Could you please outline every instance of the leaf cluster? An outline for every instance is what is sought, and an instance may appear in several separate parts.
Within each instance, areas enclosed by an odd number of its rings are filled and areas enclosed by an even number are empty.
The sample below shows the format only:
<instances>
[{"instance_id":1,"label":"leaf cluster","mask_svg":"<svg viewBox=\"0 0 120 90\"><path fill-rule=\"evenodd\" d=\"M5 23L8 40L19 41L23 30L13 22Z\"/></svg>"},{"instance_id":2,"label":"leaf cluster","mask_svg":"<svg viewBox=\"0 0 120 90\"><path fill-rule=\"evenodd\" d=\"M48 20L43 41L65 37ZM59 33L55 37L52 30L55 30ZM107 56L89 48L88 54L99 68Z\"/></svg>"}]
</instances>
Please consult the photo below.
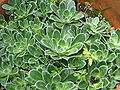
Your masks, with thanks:
<instances>
[{"instance_id":1,"label":"leaf cluster","mask_svg":"<svg viewBox=\"0 0 120 90\"><path fill-rule=\"evenodd\" d=\"M79 90L98 90L96 89L105 90L113 90L115 86L119 83L120 77L120 30L116 30L109 33L108 34L108 30L110 26L105 23L106 21L102 21L99 17L91 18L92 17L86 18L84 14L80 13L76 10L75 3L74 1L63 1L58 4L55 3L50 0L49 1L45 0L9 0L9 4L4 4L2 7L7 10L7 14L9 15L9 21L6 21L2 15L0 15L0 82L1 86L7 90Z\"/></svg>"}]
</instances>

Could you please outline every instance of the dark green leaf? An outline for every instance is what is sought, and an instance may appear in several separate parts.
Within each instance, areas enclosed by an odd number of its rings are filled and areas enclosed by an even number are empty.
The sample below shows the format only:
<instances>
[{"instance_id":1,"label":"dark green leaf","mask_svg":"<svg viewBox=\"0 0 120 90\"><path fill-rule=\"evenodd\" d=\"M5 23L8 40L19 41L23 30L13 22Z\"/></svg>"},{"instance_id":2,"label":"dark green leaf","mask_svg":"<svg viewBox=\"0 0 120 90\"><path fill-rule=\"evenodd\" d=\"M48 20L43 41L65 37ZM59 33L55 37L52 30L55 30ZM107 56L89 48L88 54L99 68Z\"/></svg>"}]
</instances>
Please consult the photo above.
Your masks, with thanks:
<instances>
[{"instance_id":1,"label":"dark green leaf","mask_svg":"<svg viewBox=\"0 0 120 90\"><path fill-rule=\"evenodd\" d=\"M74 83L72 82L66 82L64 85L64 90L67 89L65 90L70 89L74 86Z\"/></svg>"},{"instance_id":2,"label":"dark green leaf","mask_svg":"<svg viewBox=\"0 0 120 90\"><path fill-rule=\"evenodd\" d=\"M119 68L120 66L120 54L117 55L116 64Z\"/></svg>"},{"instance_id":3,"label":"dark green leaf","mask_svg":"<svg viewBox=\"0 0 120 90\"><path fill-rule=\"evenodd\" d=\"M99 67L99 74L102 78L103 77L107 74L108 68L107 66L103 65Z\"/></svg>"},{"instance_id":4,"label":"dark green leaf","mask_svg":"<svg viewBox=\"0 0 120 90\"><path fill-rule=\"evenodd\" d=\"M53 31L54 31L53 27L49 26L50 27L47 27L46 31L48 36L50 37L48 38L52 38Z\"/></svg>"},{"instance_id":5,"label":"dark green leaf","mask_svg":"<svg viewBox=\"0 0 120 90\"><path fill-rule=\"evenodd\" d=\"M58 30L54 30L53 35L53 39L54 37L57 42L60 40L60 32Z\"/></svg>"},{"instance_id":6,"label":"dark green leaf","mask_svg":"<svg viewBox=\"0 0 120 90\"><path fill-rule=\"evenodd\" d=\"M38 80L42 80L42 76L40 72L36 70L32 70L32 72L31 70L29 74L31 78L37 81Z\"/></svg>"},{"instance_id":7,"label":"dark green leaf","mask_svg":"<svg viewBox=\"0 0 120 90\"><path fill-rule=\"evenodd\" d=\"M103 78L102 80L103 82L103 86L106 87L108 86L110 82L109 82L107 78Z\"/></svg>"},{"instance_id":8,"label":"dark green leaf","mask_svg":"<svg viewBox=\"0 0 120 90\"><path fill-rule=\"evenodd\" d=\"M80 81L79 86L78 84L79 88L80 89L85 89L88 85L89 84L85 81Z\"/></svg>"},{"instance_id":9,"label":"dark green leaf","mask_svg":"<svg viewBox=\"0 0 120 90\"><path fill-rule=\"evenodd\" d=\"M81 34L77 35L72 43L72 45L73 45L80 42L84 42L86 39L86 38L85 34L79 33Z\"/></svg>"},{"instance_id":10,"label":"dark green leaf","mask_svg":"<svg viewBox=\"0 0 120 90\"><path fill-rule=\"evenodd\" d=\"M52 79L52 82L56 83L61 81L61 78L59 74L55 75Z\"/></svg>"},{"instance_id":11,"label":"dark green leaf","mask_svg":"<svg viewBox=\"0 0 120 90\"><path fill-rule=\"evenodd\" d=\"M7 83L5 88L8 90L15 90L16 86L15 84L11 83Z\"/></svg>"},{"instance_id":12,"label":"dark green leaf","mask_svg":"<svg viewBox=\"0 0 120 90\"><path fill-rule=\"evenodd\" d=\"M45 13L46 11L46 7L47 7L45 2L41 2L40 5L40 7L41 11Z\"/></svg>"},{"instance_id":13,"label":"dark green leaf","mask_svg":"<svg viewBox=\"0 0 120 90\"><path fill-rule=\"evenodd\" d=\"M97 68L95 68L91 73L91 75L95 77L99 75L100 70Z\"/></svg>"},{"instance_id":14,"label":"dark green leaf","mask_svg":"<svg viewBox=\"0 0 120 90\"><path fill-rule=\"evenodd\" d=\"M43 71L42 74L43 79L45 83L50 83L51 81L51 77L49 72L45 71Z\"/></svg>"},{"instance_id":15,"label":"dark green leaf","mask_svg":"<svg viewBox=\"0 0 120 90\"><path fill-rule=\"evenodd\" d=\"M107 61L110 62L112 62L116 57L115 53L113 53L109 54L109 56L107 57Z\"/></svg>"},{"instance_id":16,"label":"dark green leaf","mask_svg":"<svg viewBox=\"0 0 120 90\"><path fill-rule=\"evenodd\" d=\"M40 80L38 80L35 85L36 85L37 88L44 90L46 90L46 86L45 88L46 85L45 82L44 82Z\"/></svg>"},{"instance_id":17,"label":"dark green leaf","mask_svg":"<svg viewBox=\"0 0 120 90\"><path fill-rule=\"evenodd\" d=\"M69 76L69 70L67 69L63 69L60 74L62 82L63 81Z\"/></svg>"}]
</instances>

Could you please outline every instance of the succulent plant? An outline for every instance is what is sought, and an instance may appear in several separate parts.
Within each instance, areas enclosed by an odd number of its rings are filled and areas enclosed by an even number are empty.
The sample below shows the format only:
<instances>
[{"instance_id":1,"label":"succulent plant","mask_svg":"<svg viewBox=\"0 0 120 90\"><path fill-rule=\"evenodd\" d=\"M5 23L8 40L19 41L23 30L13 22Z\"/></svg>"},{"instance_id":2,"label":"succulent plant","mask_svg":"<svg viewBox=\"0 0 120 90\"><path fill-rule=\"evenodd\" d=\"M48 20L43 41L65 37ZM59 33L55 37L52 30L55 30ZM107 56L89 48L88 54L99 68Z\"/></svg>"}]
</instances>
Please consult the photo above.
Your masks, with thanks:
<instances>
[{"instance_id":1,"label":"succulent plant","mask_svg":"<svg viewBox=\"0 0 120 90\"><path fill-rule=\"evenodd\" d=\"M108 27L109 29L109 26L105 24L100 24L104 21L101 20L101 22L99 17L94 17L96 18L87 18L87 20L83 27L83 29L87 29L84 31L88 31L90 34L99 33L104 33L107 29Z\"/></svg>"},{"instance_id":2,"label":"succulent plant","mask_svg":"<svg viewBox=\"0 0 120 90\"><path fill-rule=\"evenodd\" d=\"M115 30L117 31L113 31L111 34L111 37L109 38L109 42L108 42L111 49L115 48L119 49L120 47L120 39L119 41L120 35L120 30Z\"/></svg>"},{"instance_id":3,"label":"succulent plant","mask_svg":"<svg viewBox=\"0 0 120 90\"><path fill-rule=\"evenodd\" d=\"M69 89L71 90L76 88L76 85L71 81L67 81L67 80L71 74L69 69L63 69L58 72L57 72L56 68L57 69L54 65L49 64L45 70L43 71L44 70L40 67L36 70L31 70L29 73L29 77L26 78L31 78L34 82L35 83L35 87L39 89L45 90L48 89L46 90L55 89L57 90L62 89L62 90L65 89L63 90ZM53 73L55 74L52 74Z\"/></svg>"},{"instance_id":4,"label":"succulent plant","mask_svg":"<svg viewBox=\"0 0 120 90\"><path fill-rule=\"evenodd\" d=\"M53 12L53 13L54 14L50 15L50 19L54 21L56 26L59 28L62 26L60 25L69 24L80 26L82 23L83 22L79 22L80 19L84 17L85 16L81 13L77 13L75 5L75 2L74 1L70 1L68 2L62 1L59 5L59 6L54 5L56 4L51 4L51 6L50 7Z\"/></svg>"},{"instance_id":5,"label":"succulent plant","mask_svg":"<svg viewBox=\"0 0 120 90\"><path fill-rule=\"evenodd\" d=\"M61 31L55 29L51 27L48 27L46 30L46 35L42 38L40 42L41 42L41 44L47 48L48 48L45 52L46 55L50 55L53 59L59 59L66 58L66 60L69 56L70 55L77 53L78 51L82 49L84 43L87 39L87 38L86 34L80 33L75 36L70 32L72 32L69 27L68 28L65 24L65 27L64 25Z\"/></svg>"},{"instance_id":6,"label":"succulent plant","mask_svg":"<svg viewBox=\"0 0 120 90\"><path fill-rule=\"evenodd\" d=\"M0 89L3 88L7 90L79 90L77 89L84 90L98 90L96 89L105 90L113 90L115 86L119 83L120 77L120 43L119 38L120 30L112 31L113 32L108 32L110 25L105 23L106 21L101 20L101 18L97 17L93 18L89 17L86 19L84 14L79 13L76 9L75 2L71 1L64 0L61 2L57 2L50 0L9 0L9 4L4 4L2 7L7 10L6 14L10 15L7 22L1 14L0 17L0 75Z\"/></svg>"}]
</instances>

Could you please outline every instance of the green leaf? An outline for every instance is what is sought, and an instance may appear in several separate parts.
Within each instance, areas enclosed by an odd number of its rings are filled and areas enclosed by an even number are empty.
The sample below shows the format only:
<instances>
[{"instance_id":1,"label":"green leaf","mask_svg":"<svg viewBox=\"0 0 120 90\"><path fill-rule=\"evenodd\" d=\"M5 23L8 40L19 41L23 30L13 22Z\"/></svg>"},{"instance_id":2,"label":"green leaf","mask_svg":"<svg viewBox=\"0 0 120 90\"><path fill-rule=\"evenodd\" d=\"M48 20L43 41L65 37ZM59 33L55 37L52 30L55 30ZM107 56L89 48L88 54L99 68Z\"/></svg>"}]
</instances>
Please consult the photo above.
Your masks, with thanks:
<instances>
[{"instance_id":1,"label":"green leaf","mask_svg":"<svg viewBox=\"0 0 120 90\"><path fill-rule=\"evenodd\" d=\"M106 30L108 26L106 25L102 26L96 30L99 32L102 32Z\"/></svg>"},{"instance_id":2,"label":"green leaf","mask_svg":"<svg viewBox=\"0 0 120 90\"><path fill-rule=\"evenodd\" d=\"M27 19L26 19L22 22L25 29L29 27L29 23Z\"/></svg>"},{"instance_id":3,"label":"green leaf","mask_svg":"<svg viewBox=\"0 0 120 90\"><path fill-rule=\"evenodd\" d=\"M25 14L26 10L26 5L22 3L21 2L19 9L23 11Z\"/></svg>"},{"instance_id":4,"label":"green leaf","mask_svg":"<svg viewBox=\"0 0 120 90\"><path fill-rule=\"evenodd\" d=\"M41 23L39 19L39 17L35 17L34 20L34 24L38 24L38 26L40 22Z\"/></svg>"},{"instance_id":5,"label":"green leaf","mask_svg":"<svg viewBox=\"0 0 120 90\"><path fill-rule=\"evenodd\" d=\"M7 4L3 4L2 7L3 9L8 10L9 10L13 9L13 7Z\"/></svg>"},{"instance_id":6,"label":"green leaf","mask_svg":"<svg viewBox=\"0 0 120 90\"><path fill-rule=\"evenodd\" d=\"M108 68L107 66L103 65L99 67L99 74L102 78L103 77L107 74Z\"/></svg>"},{"instance_id":7,"label":"green leaf","mask_svg":"<svg viewBox=\"0 0 120 90\"><path fill-rule=\"evenodd\" d=\"M70 10L74 5L75 7L75 2L74 1L70 1L66 3L69 3L67 5L67 9Z\"/></svg>"},{"instance_id":8,"label":"green leaf","mask_svg":"<svg viewBox=\"0 0 120 90\"><path fill-rule=\"evenodd\" d=\"M46 32L48 37L51 38L52 38L53 34L52 36L54 30L53 27L49 26L48 28L47 26Z\"/></svg>"},{"instance_id":9,"label":"green leaf","mask_svg":"<svg viewBox=\"0 0 120 90\"><path fill-rule=\"evenodd\" d=\"M45 13L46 11L46 7L47 7L45 2L40 2L40 7L41 11Z\"/></svg>"},{"instance_id":10,"label":"green leaf","mask_svg":"<svg viewBox=\"0 0 120 90\"><path fill-rule=\"evenodd\" d=\"M35 84L35 86L39 89L46 90L46 83L40 80L38 80Z\"/></svg>"},{"instance_id":11,"label":"green leaf","mask_svg":"<svg viewBox=\"0 0 120 90\"><path fill-rule=\"evenodd\" d=\"M51 77L49 72L45 71L43 71L42 74L43 79L45 83L50 83L51 81Z\"/></svg>"},{"instance_id":12,"label":"green leaf","mask_svg":"<svg viewBox=\"0 0 120 90\"><path fill-rule=\"evenodd\" d=\"M117 54L116 64L119 68L120 66L120 54Z\"/></svg>"},{"instance_id":13,"label":"green leaf","mask_svg":"<svg viewBox=\"0 0 120 90\"><path fill-rule=\"evenodd\" d=\"M96 34L91 36L91 37L87 40L92 42L98 40L101 38L101 35L97 33Z\"/></svg>"},{"instance_id":14,"label":"green leaf","mask_svg":"<svg viewBox=\"0 0 120 90\"><path fill-rule=\"evenodd\" d=\"M59 74L55 75L52 79L52 82L56 83L61 81L61 78Z\"/></svg>"},{"instance_id":15,"label":"green leaf","mask_svg":"<svg viewBox=\"0 0 120 90\"><path fill-rule=\"evenodd\" d=\"M61 33L61 38L62 38L66 37L64 36L67 35L69 30L70 30L70 26L66 24L64 25L63 25Z\"/></svg>"},{"instance_id":16,"label":"green leaf","mask_svg":"<svg viewBox=\"0 0 120 90\"><path fill-rule=\"evenodd\" d=\"M114 77L110 77L109 81L110 79L110 83L108 87L113 89L116 85L116 82Z\"/></svg>"},{"instance_id":17,"label":"green leaf","mask_svg":"<svg viewBox=\"0 0 120 90\"><path fill-rule=\"evenodd\" d=\"M91 66L93 62L93 60L92 59L88 59L88 64Z\"/></svg>"},{"instance_id":18,"label":"green leaf","mask_svg":"<svg viewBox=\"0 0 120 90\"><path fill-rule=\"evenodd\" d=\"M52 83L50 83L46 85L47 90L50 90L51 88L55 88L55 83L50 84Z\"/></svg>"},{"instance_id":19,"label":"green leaf","mask_svg":"<svg viewBox=\"0 0 120 90\"><path fill-rule=\"evenodd\" d=\"M70 48L77 49L77 51L77 52L73 52L76 53L79 51L78 50L81 50L83 46L83 43L79 42L81 43L77 43L75 44ZM70 49L70 51L71 51L71 50Z\"/></svg>"},{"instance_id":20,"label":"green leaf","mask_svg":"<svg viewBox=\"0 0 120 90\"><path fill-rule=\"evenodd\" d=\"M35 80L37 81L38 80L42 80L42 76L40 72L36 70L31 70L29 73L30 77Z\"/></svg>"},{"instance_id":21,"label":"green leaf","mask_svg":"<svg viewBox=\"0 0 120 90\"><path fill-rule=\"evenodd\" d=\"M58 22L54 22L54 24L56 27L61 29L63 25L63 24Z\"/></svg>"},{"instance_id":22,"label":"green leaf","mask_svg":"<svg viewBox=\"0 0 120 90\"><path fill-rule=\"evenodd\" d=\"M36 8L37 7L36 2L32 1L31 2L28 6L31 5L30 10L29 8L29 13L34 13L34 11Z\"/></svg>"},{"instance_id":23,"label":"green leaf","mask_svg":"<svg viewBox=\"0 0 120 90\"><path fill-rule=\"evenodd\" d=\"M35 58L29 58L28 63L33 64L37 63L36 62Z\"/></svg>"},{"instance_id":24,"label":"green leaf","mask_svg":"<svg viewBox=\"0 0 120 90\"><path fill-rule=\"evenodd\" d=\"M7 83L5 87L7 90L15 90L16 86L15 84L11 83Z\"/></svg>"},{"instance_id":25,"label":"green leaf","mask_svg":"<svg viewBox=\"0 0 120 90\"><path fill-rule=\"evenodd\" d=\"M7 22L2 20L0 20L0 28L5 28L7 24Z\"/></svg>"},{"instance_id":26,"label":"green leaf","mask_svg":"<svg viewBox=\"0 0 120 90\"><path fill-rule=\"evenodd\" d=\"M27 8L27 12L28 14L32 12L34 10L34 6L31 4L29 4Z\"/></svg>"},{"instance_id":27,"label":"green leaf","mask_svg":"<svg viewBox=\"0 0 120 90\"><path fill-rule=\"evenodd\" d=\"M32 39L28 41L28 44L32 46L33 45L35 44L35 39L33 37Z\"/></svg>"},{"instance_id":28,"label":"green leaf","mask_svg":"<svg viewBox=\"0 0 120 90\"><path fill-rule=\"evenodd\" d=\"M67 10L70 10L70 16L73 16L76 12L76 6L71 6L70 9Z\"/></svg>"},{"instance_id":29,"label":"green leaf","mask_svg":"<svg viewBox=\"0 0 120 90\"><path fill-rule=\"evenodd\" d=\"M64 47L66 43L65 42L63 39L60 39L59 44L61 47Z\"/></svg>"},{"instance_id":30,"label":"green leaf","mask_svg":"<svg viewBox=\"0 0 120 90\"><path fill-rule=\"evenodd\" d=\"M11 44L11 39L10 35L9 35L5 33L3 35L4 42L7 42L5 43Z\"/></svg>"},{"instance_id":31,"label":"green leaf","mask_svg":"<svg viewBox=\"0 0 120 90\"><path fill-rule=\"evenodd\" d=\"M109 38L109 42L115 45L118 43L118 36L114 31L111 35L110 40Z\"/></svg>"},{"instance_id":32,"label":"green leaf","mask_svg":"<svg viewBox=\"0 0 120 90\"><path fill-rule=\"evenodd\" d=\"M48 65L47 69L49 73L50 73L55 70L56 70L55 66L51 64L49 65Z\"/></svg>"},{"instance_id":33,"label":"green leaf","mask_svg":"<svg viewBox=\"0 0 120 90\"><path fill-rule=\"evenodd\" d=\"M18 49L13 46L8 46L6 50L10 53L17 53L21 52L22 49Z\"/></svg>"},{"instance_id":34,"label":"green leaf","mask_svg":"<svg viewBox=\"0 0 120 90\"><path fill-rule=\"evenodd\" d=\"M53 15L52 16L51 14L50 19L56 22L61 22L61 21L57 16Z\"/></svg>"},{"instance_id":35,"label":"green leaf","mask_svg":"<svg viewBox=\"0 0 120 90\"><path fill-rule=\"evenodd\" d=\"M91 75L95 77L99 75L100 70L97 68L96 68L91 71Z\"/></svg>"},{"instance_id":36,"label":"green leaf","mask_svg":"<svg viewBox=\"0 0 120 90\"><path fill-rule=\"evenodd\" d=\"M15 85L16 84L21 84L26 82L22 79L18 77L14 80Z\"/></svg>"},{"instance_id":37,"label":"green leaf","mask_svg":"<svg viewBox=\"0 0 120 90\"><path fill-rule=\"evenodd\" d=\"M103 82L99 82L95 84L94 85L97 90L98 89L103 88Z\"/></svg>"},{"instance_id":38,"label":"green leaf","mask_svg":"<svg viewBox=\"0 0 120 90\"><path fill-rule=\"evenodd\" d=\"M99 23L99 19L100 18L96 17L92 19L92 23L95 25L97 25Z\"/></svg>"},{"instance_id":39,"label":"green leaf","mask_svg":"<svg viewBox=\"0 0 120 90\"><path fill-rule=\"evenodd\" d=\"M120 68L117 68L113 73L116 80L120 80Z\"/></svg>"},{"instance_id":40,"label":"green leaf","mask_svg":"<svg viewBox=\"0 0 120 90\"><path fill-rule=\"evenodd\" d=\"M1 21L5 20L4 16L1 14L0 15L0 21Z\"/></svg>"},{"instance_id":41,"label":"green leaf","mask_svg":"<svg viewBox=\"0 0 120 90\"><path fill-rule=\"evenodd\" d=\"M88 87L88 83L85 81L80 81L79 86L78 84L79 89L84 89Z\"/></svg>"},{"instance_id":42,"label":"green leaf","mask_svg":"<svg viewBox=\"0 0 120 90\"><path fill-rule=\"evenodd\" d=\"M32 32L30 31L26 31L25 34L25 39L26 37L29 41L32 37Z\"/></svg>"},{"instance_id":43,"label":"green leaf","mask_svg":"<svg viewBox=\"0 0 120 90\"><path fill-rule=\"evenodd\" d=\"M74 58L71 60L69 60L70 64L69 63L70 67L71 68L79 68L79 69L83 68L86 64L86 62L80 58Z\"/></svg>"},{"instance_id":44,"label":"green leaf","mask_svg":"<svg viewBox=\"0 0 120 90\"><path fill-rule=\"evenodd\" d=\"M63 83L59 82L60 83L56 83L55 85L58 90L63 88L64 84L63 86Z\"/></svg>"},{"instance_id":45,"label":"green leaf","mask_svg":"<svg viewBox=\"0 0 120 90\"><path fill-rule=\"evenodd\" d=\"M99 49L103 51L107 48L106 47L105 44L101 44L103 43L99 44Z\"/></svg>"},{"instance_id":46,"label":"green leaf","mask_svg":"<svg viewBox=\"0 0 120 90\"><path fill-rule=\"evenodd\" d=\"M24 90L28 87L20 85L16 87L16 90Z\"/></svg>"},{"instance_id":47,"label":"green leaf","mask_svg":"<svg viewBox=\"0 0 120 90\"><path fill-rule=\"evenodd\" d=\"M72 88L74 85L74 83L69 81L70 82L66 82L64 85L64 86L63 90L67 90Z\"/></svg>"},{"instance_id":48,"label":"green leaf","mask_svg":"<svg viewBox=\"0 0 120 90\"><path fill-rule=\"evenodd\" d=\"M53 39L54 37L57 42L60 40L60 32L58 30L54 30L53 35Z\"/></svg>"},{"instance_id":49,"label":"green leaf","mask_svg":"<svg viewBox=\"0 0 120 90\"><path fill-rule=\"evenodd\" d=\"M84 15L80 13L79 13L73 17L73 19L78 20L84 17Z\"/></svg>"},{"instance_id":50,"label":"green leaf","mask_svg":"<svg viewBox=\"0 0 120 90\"><path fill-rule=\"evenodd\" d=\"M88 90L96 90L94 86L92 85L88 87Z\"/></svg>"},{"instance_id":51,"label":"green leaf","mask_svg":"<svg viewBox=\"0 0 120 90\"><path fill-rule=\"evenodd\" d=\"M90 49L98 50L98 46L95 44L91 44ZM101 52L100 49L99 51Z\"/></svg>"},{"instance_id":52,"label":"green leaf","mask_svg":"<svg viewBox=\"0 0 120 90\"><path fill-rule=\"evenodd\" d=\"M32 55L36 57L40 57L38 56L43 55L43 52L42 51L38 49L36 50L37 49L33 46L30 46L29 44L27 51L28 49L28 52Z\"/></svg>"},{"instance_id":53,"label":"green leaf","mask_svg":"<svg viewBox=\"0 0 120 90\"><path fill-rule=\"evenodd\" d=\"M42 36L40 34L36 34L35 37L35 38L40 44L41 39L42 41Z\"/></svg>"},{"instance_id":54,"label":"green leaf","mask_svg":"<svg viewBox=\"0 0 120 90\"><path fill-rule=\"evenodd\" d=\"M103 55L103 52L99 50L97 50L96 54L99 58L100 57Z\"/></svg>"},{"instance_id":55,"label":"green leaf","mask_svg":"<svg viewBox=\"0 0 120 90\"><path fill-rule=\"evenodd\" d=\"M11 75L17 74L19 70L18 67L16 67L11 70Z\"/></svg>"},{"instance_id":56,"label":"green leaf","mask_svg":"<svg viewBox=\"0 0 120 90\"><path fill-rule=\"evenodd\" d=\"M69 19L67 17L71 18L69 17L70 11L69 10L65 10L63 14L66 19Z\"/></svg>"},{"instance_id":57,"label":"green leaf","mask_svg":"<svg viewBox=\"0 0 120 90\"><path fill-rule=\"evenodd\" d=\"M113 62L111 61L115 60L116 56L115 53L113 53L109 54L109 56L107 57L107 61L109 62Z\"/></svg>"},{"instance_id":58,"label":"green leaf","mask_svg":"<svg viewBox=\"0 0 120 90\"><path fill-rule=\"evenodd\" d=\"M7 84L9 76L1 78L0 79L1 86L2 84L3 86ZM0 75L1 77L1 72Z\"/></svg>"},{"instance_id":59,"label":"green leaf","mask_svg":"<svg viewBox=\"0 0 120 90\"><path fill-rule=\"evenodd\" d=\"M50 7L53 12L57 15L58 15L58 8L55 4L51 4Z\"/></svg>"},{"instance_id":60,"label":"green leaf","mask_svg":"<svg viewBox=\"0 0 120 90\"><path fill-rule=\"evenodd\" d=\"M108 86L110 82L109 82L107 78L103 78L102 80L103 82L103 86L106 87Z\"/></svg>"},{"instance_id":61,"label":"green leaf","mask_svg":"<svg viewBox=\"0 0 120 90\"><path fill-rule=\"evenodd\" d=\"M69 75L69 70L67 69L63 69L60 74L61 77L61 81L64 81Z\"/></svg>"},{"instance_id":62,"label":"green leaf","mask_svg":"<svg viewBox=\"0 0 120 90\"><path fill-rule=\"evenodd\" d=\"M21 66L23 63L23 59L19 57L17 57L14 61L15 65L17 66Z\"/></svg>"},{"instance_id":63,"label":"green leaf","mask_svg":"<svg viewBox=\"0 0 120 90\"><path fill-rule=\"evenodd\" d=\"M16 38L18 42L22 42L24 38L23 37L20 33L17 33Z\"/></svg>"},{"instance_id":64,"label":"green leaf","mask_svg":"<svg viewBox=\"0 0 120 90\"><path fill-rule=\"evenodd\" d=\"M61 3L60 1L59 7L61 11L64 11L66 8L66 4L63 0Z\"/></svg>"},{"instance_id":65,"label":"green leaf","mask_svg":"<svg viewBox=\"0 0 120 90\"><path fill-rule=\"evenodd\" d=\"M50 48L52 47L51 42L51 40L47 39L42 39L41 42L45 47Z\"/></svg>"},{"instance_id":66,"label":"green leaf","mask_svg":"<svg viewBox=\"0 0 120 90\"><path fill-rule=\"evenodd\" d=\"M6 48L2 48L0 51L0 57L6 54Z\"/></svg>"},{"instance_id":67,"label":"green leaf","mask_svg":"<svg viewBox=\"0 0 120 90\"><path fill-rule=\"evenodd\" d=\"M80 33L80 34L77 35L74 39L72 43L72 45L73 45L80 42L84 42L86 39L85 34Z\"/></svg>"},{"instance_id":68,"label":"green leaf","mask_svg":"<svg viewBox=\"0 0 120 90\"><path fill-rule=\"evenodd\" d=\"M45 50L45 55L49 55L51 56L58 55L56 53L50 50Z\"/></svg>"}]
</instances>

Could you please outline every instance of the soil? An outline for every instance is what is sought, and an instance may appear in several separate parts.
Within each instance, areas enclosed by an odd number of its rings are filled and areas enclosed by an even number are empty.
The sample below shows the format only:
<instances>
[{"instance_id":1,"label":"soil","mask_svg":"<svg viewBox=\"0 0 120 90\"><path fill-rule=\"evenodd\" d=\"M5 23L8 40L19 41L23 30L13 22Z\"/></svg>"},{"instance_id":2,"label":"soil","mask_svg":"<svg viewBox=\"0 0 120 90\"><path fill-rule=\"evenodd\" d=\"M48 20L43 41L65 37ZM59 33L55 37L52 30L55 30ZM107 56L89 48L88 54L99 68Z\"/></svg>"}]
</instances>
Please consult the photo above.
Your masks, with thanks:
<instances>
[{"instance_id":1,"label":"soil","mask_svg":"<svg viewBox=\"0 0 120 90\"><path fill-rule=\"evenodd\" d=\"M7 19L8 19L8 15L5 14L6 11L3 9L2 10L2 5L8 3L8 0L0 0L0 14L4 15L6 18Z\"/></svg>"},{"instance_id":2,"label":"soil","mask_svg":"<svg viewBox=\"0 0 120 90\"><path fill-rule=\"evenodd\" d=\"M120 90L120 86L119 84L115 90Z\"/></svg>"}]
</instances>

